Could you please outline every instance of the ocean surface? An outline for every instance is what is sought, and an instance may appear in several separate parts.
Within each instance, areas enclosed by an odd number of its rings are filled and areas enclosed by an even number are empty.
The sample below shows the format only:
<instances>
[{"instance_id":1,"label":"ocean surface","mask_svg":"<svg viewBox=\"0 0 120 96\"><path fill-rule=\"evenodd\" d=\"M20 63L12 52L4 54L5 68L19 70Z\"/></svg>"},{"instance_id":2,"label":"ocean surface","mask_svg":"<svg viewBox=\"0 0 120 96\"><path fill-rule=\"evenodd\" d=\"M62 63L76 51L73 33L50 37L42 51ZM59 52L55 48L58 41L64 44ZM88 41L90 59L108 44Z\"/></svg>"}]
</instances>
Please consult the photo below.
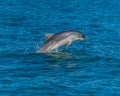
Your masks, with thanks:
<instances>
[{"instance_id":1,"label":"ocean surface","mask_svg":"<svg viewBox=\"0 0 120 96\"><path fill-rule=\"evenodd\" d=\"M120 1L118 0L55 0L0 0L0 96L120 96ZM67 47L58 48L58 52L46 54L35 53L44 43L46 39L44 34L49 33L56 33L68 30L73 30L81 32L88 38L84 41L76 41L71 45Z\"/></svg>"}]
</instances>

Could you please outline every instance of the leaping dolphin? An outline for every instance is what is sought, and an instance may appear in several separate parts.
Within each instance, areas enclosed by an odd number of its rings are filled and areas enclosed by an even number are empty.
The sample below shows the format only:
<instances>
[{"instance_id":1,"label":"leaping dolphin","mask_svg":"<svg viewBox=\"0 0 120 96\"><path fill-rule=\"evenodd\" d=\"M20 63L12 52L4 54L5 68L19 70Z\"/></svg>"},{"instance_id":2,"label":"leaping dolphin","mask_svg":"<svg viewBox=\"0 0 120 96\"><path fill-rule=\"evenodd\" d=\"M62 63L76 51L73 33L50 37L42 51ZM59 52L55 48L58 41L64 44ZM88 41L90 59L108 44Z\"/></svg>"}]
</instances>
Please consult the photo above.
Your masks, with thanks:
<instances>
[{"instance_id":1,"label":"leaping dolphin","mask_svg":"<svg viewBox=\"0 0 120 96\"><path fill-rule=\"evenodd\" d=\"M80 32L72 31L64 31L66 32L62 32L54 34L45 34L45 35L47 38L47 40L43 45L37 52L38 53L48 53L59 48L60 47L66 45L68 46L72 44L74 42L72 41L81 40L86 40L85 36L81 33Z\"/></svg>"}]
</instances>

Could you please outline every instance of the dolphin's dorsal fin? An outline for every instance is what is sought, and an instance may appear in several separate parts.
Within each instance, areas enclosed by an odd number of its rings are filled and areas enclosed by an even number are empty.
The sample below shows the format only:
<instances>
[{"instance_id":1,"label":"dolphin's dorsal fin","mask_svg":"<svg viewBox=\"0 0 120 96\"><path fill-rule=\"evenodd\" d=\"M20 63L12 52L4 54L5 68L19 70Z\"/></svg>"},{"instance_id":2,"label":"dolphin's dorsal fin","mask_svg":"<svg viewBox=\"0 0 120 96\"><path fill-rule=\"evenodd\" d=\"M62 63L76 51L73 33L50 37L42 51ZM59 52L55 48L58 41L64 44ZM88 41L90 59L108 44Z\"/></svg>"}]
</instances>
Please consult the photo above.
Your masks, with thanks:
<instances>
[{"instance_id":1,"label":"dolphin's dorsal fin","mask_svg":"<svg viewBox=\"0 0 120 96\"><path fill-rule=\"evenodd\" d=\"M45 35L47 38L48 39L54 35L55 34L53 34L47 33L49 34L45 34Z\"/></svg>"}]
</instances>

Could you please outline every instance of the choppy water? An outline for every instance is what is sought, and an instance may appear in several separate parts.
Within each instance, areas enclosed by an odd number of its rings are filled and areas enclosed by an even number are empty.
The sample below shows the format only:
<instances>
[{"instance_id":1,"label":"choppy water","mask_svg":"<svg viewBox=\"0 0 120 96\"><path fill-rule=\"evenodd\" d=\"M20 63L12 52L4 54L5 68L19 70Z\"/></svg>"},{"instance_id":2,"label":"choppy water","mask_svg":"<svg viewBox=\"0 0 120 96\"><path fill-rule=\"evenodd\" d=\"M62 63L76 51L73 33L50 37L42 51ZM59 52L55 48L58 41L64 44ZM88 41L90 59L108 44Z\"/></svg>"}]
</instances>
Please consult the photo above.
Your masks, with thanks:
<instances>
[{"instance_id":1,"label":"choppy water","mask_svg":"<svg viewBox=\"0 0 120 96\"><path fill-rule=\"evenodd\" d=\"M4 0L0 0L0 63L0 96L87 96L120 96L120 31L120 1L118 0L64 0ZM67 30L75 30L84 33L88 40L84 41L78 41L68 47L63 48L63 50L53 54L37 54L36 51L45 41L44 34L47 33L55 33Z\"/></svg>"}]
</instances>

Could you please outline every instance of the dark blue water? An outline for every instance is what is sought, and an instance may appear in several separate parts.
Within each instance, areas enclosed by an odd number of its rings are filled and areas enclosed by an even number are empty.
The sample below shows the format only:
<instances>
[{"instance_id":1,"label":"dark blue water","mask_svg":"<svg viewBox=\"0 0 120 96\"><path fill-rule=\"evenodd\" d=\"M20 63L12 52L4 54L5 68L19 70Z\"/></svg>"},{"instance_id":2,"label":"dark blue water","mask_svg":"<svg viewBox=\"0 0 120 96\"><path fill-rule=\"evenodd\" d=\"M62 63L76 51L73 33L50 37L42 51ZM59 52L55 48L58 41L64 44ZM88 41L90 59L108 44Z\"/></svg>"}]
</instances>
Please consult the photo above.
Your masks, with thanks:
<instances>
[{"instance_id":1,"label":"dark blue water","mask_svg":"<svg viewBox=\"0 0 120 96\"><path fill-rule=\"evenodd\" d=\"M120 1L118 0L62 0L4 0L0 0L0 96L119 96L120 94L120 31ZM87 38L87 41L77 41L70 46L59 49L58 53L50 54L37 54L36 51L45 41L44 33L56 33L67 30L75 30L84 33Z\"/></svg>"}]
</instances>

